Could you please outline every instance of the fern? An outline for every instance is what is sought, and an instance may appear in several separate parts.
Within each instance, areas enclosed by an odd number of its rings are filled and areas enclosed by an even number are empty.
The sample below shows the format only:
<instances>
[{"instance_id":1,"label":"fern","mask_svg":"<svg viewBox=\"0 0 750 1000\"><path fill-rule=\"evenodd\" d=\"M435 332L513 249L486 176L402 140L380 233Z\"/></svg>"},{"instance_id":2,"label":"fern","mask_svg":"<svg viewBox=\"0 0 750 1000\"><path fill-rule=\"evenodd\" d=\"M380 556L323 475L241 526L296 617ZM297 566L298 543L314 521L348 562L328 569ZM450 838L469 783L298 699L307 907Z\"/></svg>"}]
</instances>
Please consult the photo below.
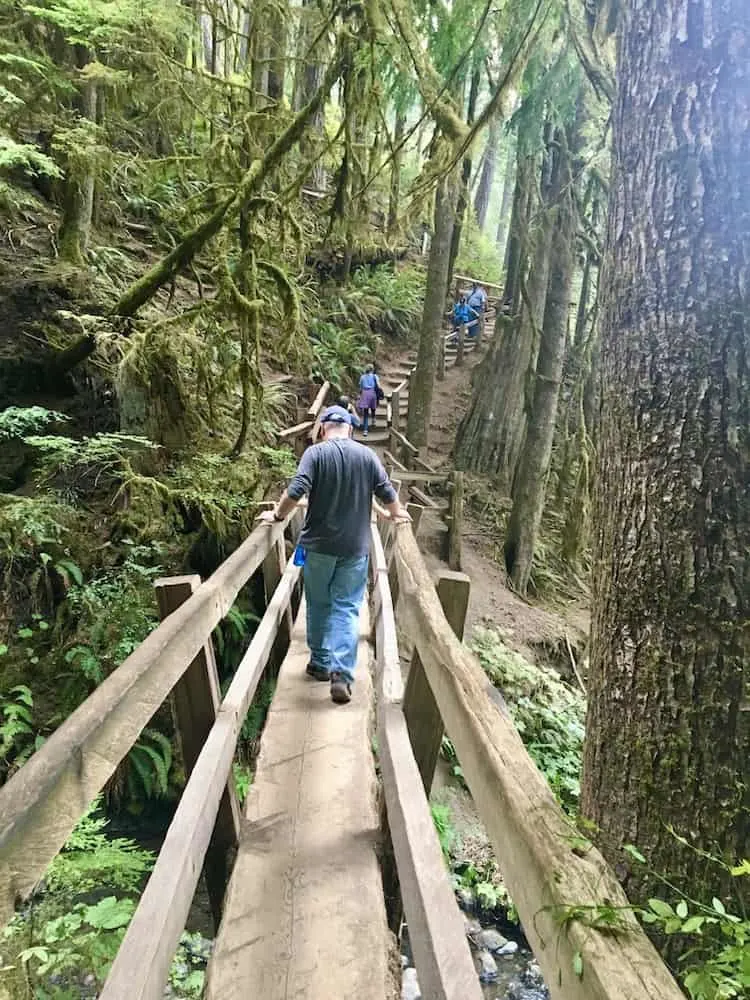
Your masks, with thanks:
<instances>
[{"instance_id":1,"label":"fern","mask_svg":"<svg viewBox=\"0 0 750 1000\"><path fill-rule=\"evenodd\" d=\"M130 840L119 838L110 839L104 832L109 822L101 812L102 799L98 797L90 806L71 834L62 851L51 864L46 877L48 891L56 895L70 896L91 891L103 885L122 892L137 892L153 864L153 855L139 847Z\"/></svg>"},{"instance_id":2,"label":"fern","mask_svg":"<svg viewBox=\"0 0 750 1000\"><path fill-rule=\"evenodd\" d=\"M0 441L16 438L24 438L29 435L38 433L44 429L51 423L68 421L68 417L56 411L52 411L40 406L35 406L24 408L12 406L0 412Z\"/></svg>"},{"instance_id":3,"label":"fern","mask_svg":"<svg viewBox=\"0 0 750 1000\"><path fill-rule=\"evenodd\" d=\"M145 729L128 756L128 761L132 768L128 777L129 791L134 804L143 799L163 798L167 796L169 791L169 777L173 756L171 742L166 736L152 729ZM140 790L135 784L135 775L140 783Z\"/></svg>"},{"instance_id":4,"label":"fern","mask_svg":"<svg viewBox=\"0 0 750 1000\"><path fill-rule=\"evenodd\" d=\"M31 177L42 176L58 179L62 177L62 172L54 161L31 144L19 143L8 136L0 134L0 172L20 171Z\"/></svg>"}]
</instances>

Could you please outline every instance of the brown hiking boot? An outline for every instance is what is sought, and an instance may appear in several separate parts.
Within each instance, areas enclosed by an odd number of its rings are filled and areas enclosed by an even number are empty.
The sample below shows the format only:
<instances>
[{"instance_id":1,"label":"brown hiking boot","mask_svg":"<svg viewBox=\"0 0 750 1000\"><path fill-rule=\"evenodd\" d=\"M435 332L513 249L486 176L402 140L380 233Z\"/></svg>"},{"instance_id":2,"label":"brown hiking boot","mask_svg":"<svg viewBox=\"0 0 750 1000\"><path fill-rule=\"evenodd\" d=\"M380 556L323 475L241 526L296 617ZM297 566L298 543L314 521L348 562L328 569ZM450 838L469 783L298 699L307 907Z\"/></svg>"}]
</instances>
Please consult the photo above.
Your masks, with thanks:
<instances>
[{"instance_id":1,"label":"brown hiking boot","mask_svg":"<svg viewBox=\"0 0 750 1000\"><path fill-rule=\"evenodd\" d=\"M350 702L351 698L351 685L341 673L335 672L330 673L331 687L331 698L334 703L339 704L346 704Z\"/></svg>"},{"instance_id":2,"label":"brown hiking boot","mask_svg":"<svg viewBox=\"0 0 750 1000\"><path fill-rule=\"evenodd\" d=\"M331 678L331 674L326 668L314 663L311 660L306 667L306 675L317 681L328 682Z\"/></svg>"}]
</instances>

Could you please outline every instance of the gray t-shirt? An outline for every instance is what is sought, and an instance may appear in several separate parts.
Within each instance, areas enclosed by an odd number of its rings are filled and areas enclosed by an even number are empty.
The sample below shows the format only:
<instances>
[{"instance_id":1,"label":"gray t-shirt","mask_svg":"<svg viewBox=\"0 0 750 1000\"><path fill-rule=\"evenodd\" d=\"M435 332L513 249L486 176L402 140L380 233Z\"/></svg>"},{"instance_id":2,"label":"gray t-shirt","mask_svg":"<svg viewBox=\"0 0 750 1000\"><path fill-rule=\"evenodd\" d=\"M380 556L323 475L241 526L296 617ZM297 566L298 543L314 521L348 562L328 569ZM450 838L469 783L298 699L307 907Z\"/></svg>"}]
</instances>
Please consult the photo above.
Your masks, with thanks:
<instances>
[{"instance_id":1,"label":"gray t-shirt","mask_svg":"<svg viewBox=\"0 0 750 1000\"><path fill-rule=\"evenodd\" d=\"M369 553L371 508L373 494L384 504L393 503L398 497L380 461L372 450L349 438L328 440L310 447L304 452L296 473L286 491L295 501L308 494L308 509L299 544L311 551L340 557L361 557Z\"/></svg>"}]
</instances>

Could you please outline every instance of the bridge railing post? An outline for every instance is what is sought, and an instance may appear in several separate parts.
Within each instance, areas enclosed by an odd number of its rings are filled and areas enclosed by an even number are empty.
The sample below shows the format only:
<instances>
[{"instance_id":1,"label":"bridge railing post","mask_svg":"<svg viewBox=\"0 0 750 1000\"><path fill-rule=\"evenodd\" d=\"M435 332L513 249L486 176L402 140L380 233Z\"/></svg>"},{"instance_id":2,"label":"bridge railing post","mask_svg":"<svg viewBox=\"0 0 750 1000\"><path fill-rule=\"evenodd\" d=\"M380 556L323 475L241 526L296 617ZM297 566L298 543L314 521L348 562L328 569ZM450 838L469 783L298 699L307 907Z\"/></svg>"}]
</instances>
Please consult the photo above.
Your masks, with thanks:
<instances>
[{"instance_id":1,"label":"bridge railing post","mask_svg":"<svg viewBox=\"0 0 750 1000\"><path fill-rule=\"evenodd\" d=\"M455 366L462 366L464 362L465 346L467 330L466 324L462 323L459 328L458 333L458 337L457 350L455 360Z\"/></svg>"},{"instance_id":2,"label":"bridge railing post","mask_svg":"<svg viewBox=\"0 0 750 1000\"><path fill-rule=\"evenodd\" d=\"M220 700L220 689L212 642L209 638L173 689L172 698L177 725L177 733L187 778L191 774L215 720ZM205 859L204 871L215 927L218 932L224 897L231 872L234 853L239 842L240 810L232 778L230 778L222 796L212 837ZM161 578L154 583L160 616L164 620L190 598L201 584L199 575Z\"/></svg>"},{"instance_id":3,"label":"bridge railing post","mask_svg":"<svg viewBox=\"0 0 750 1000\"><path fill-rule=\"evenodd\" d=\"M437 369L436 378L440 381L444 380L446 376L446 340L445 336L441 331L439 342L439 347Z\"/></svg>"},{"instance_id":4,"label":"bridge railing post","mask_svg":"<svg viewBox=\"0 0 750 1000\"><path fill-rule=\"evenodd\" d=\"M416 647L412 657L404 694L403 708L412 747L426 793L429 798L444 731L442 719ZM459 639L463 637L470 593L471 581L467 574L445 571L439 577L436 586L437 593L446 618L453 631Z\"/></svg>"},{"instance_id":5,"label":"bridge railing post","mask_svg":"<svg viewBox=\"0 0 750 1000\"><path fill-rule=\"evenodd\" d=\"M401 428L400 413L400 387L398 387L393 390L391 398L391 427L398 432Z\"/></svg>"},{"instance_id":6,"label":"bridge railing post","mask_svg":"<svg viewBox=\"0 0 750 1000\"><path fill-rule=\"evenodd\" d=\"M263 561L262 568L266 606L270 603L286 568L287 560L285 542L283 536L278 538ZM274 676L278 673L290 643L293 626L292 610L289 606L280 621L278 631L268 661L268 667Z\"/></svg>"},{"instance_id":7,"label":"bridge railing post","mask_svg":"<svg viewBox=\"0 0 750 1000\"><path fill-rule=\"evenodd\" d=\"M449 510L446 519L448 525L447 546L447 560L449 567L453 570L460 570L462 555L462 534L464 491L464 473L459 471L454 471L451 475L448 482L449 498Z\"/></svg>"}]
</instances>

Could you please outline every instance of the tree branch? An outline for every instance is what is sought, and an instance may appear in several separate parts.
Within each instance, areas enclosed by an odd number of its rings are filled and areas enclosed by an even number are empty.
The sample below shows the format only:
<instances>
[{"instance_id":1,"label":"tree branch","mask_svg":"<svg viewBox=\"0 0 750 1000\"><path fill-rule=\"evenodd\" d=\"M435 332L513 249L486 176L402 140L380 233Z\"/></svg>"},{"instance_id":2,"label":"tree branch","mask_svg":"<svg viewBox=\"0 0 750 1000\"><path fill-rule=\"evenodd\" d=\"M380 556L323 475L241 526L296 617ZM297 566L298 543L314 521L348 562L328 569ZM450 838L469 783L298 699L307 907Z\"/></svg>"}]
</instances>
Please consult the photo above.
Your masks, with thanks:
<instances>
[{"instance_id":1,"label":"tree branch","mask_svg":"<svg viewBox=\"0 0 750 1000\"><path fill-rule=\"evenodd\" d=\"M192 260L197 253L221 230L228 216L243 209L285 155L300 139L307 123L316 113L327 96L340 72L342 57L342 35L320 86L306 107L300 110L288 127L277 138L262 158L252 162L234 193L218 206L208 218L196 226L172 251L125 291L113 311L120 316L133 316L167 282Z\"/></svg>"}]
</instances>

